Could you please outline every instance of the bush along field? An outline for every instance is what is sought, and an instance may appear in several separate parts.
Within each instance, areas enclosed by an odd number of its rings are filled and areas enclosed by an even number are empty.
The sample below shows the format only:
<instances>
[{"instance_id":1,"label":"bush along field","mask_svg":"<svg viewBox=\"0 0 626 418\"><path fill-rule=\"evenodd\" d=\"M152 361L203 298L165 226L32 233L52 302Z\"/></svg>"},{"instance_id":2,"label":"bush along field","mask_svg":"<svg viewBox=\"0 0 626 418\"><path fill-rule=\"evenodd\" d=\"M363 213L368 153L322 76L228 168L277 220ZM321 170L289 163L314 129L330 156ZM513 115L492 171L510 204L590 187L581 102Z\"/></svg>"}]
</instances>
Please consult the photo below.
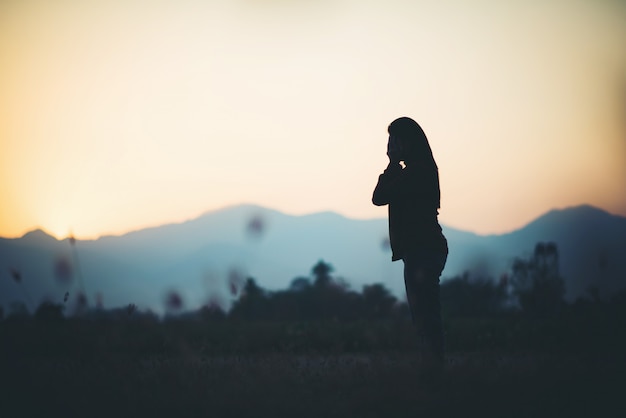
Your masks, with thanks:
<instances>
[{"instance_id":1,"label":"bush along field","mask_svg":"<svg viewBox=\"0 0 626 418\"><path fill-rule=\"evenodd\" d=\"M621 416L620 396L626 383L626 292L602 299L590 289L590 297L567 304L563 298L563 281L548 261L554 249L538 245L532 258L515 260L511 274L497 281L465 275L443 281L441 288L447 356L443 374L435 378L423 374L418 340L407 308L379 284L365 286L361 292L350 291L331 275L332 267L322 261L312 268L313 280L295 279L287 291L269 292L257 286L253 278L243 282L236 302L226 313L217 303L195 311L183 311L181 299L173 294L167 298L169 313L162 318L133 306L112 310L78 304L70 316L65 311L65 303L44 302L33 313L16 303L6 315L0 311L0 417L41 416L98 416L333 417L499 416Z\"/></svg>"}]
</instances>

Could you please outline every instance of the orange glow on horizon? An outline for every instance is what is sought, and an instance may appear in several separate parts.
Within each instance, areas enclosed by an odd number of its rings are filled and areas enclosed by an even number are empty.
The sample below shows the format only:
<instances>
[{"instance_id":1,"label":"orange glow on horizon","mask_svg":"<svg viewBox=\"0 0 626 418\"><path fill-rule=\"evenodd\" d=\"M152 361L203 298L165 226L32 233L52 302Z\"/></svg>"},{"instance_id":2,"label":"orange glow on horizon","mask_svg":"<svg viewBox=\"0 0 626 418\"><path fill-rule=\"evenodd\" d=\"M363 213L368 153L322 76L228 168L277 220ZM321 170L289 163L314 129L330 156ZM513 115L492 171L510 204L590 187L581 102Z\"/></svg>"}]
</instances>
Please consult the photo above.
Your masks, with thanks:
<instances>
[{"instance_id":1,"label":"orange glow on horizon","mask_svg":"<svg viewBox=\"0 0 626 418\"><path fill-rule=\"evenodd\" d=\"M610 1L498 2L494 1L427 5L397 0L365 3L354 0L310 4L277 2L269 11L253 3L183 0L172 5L134 0L106 2L24 0L0 5L0 237L17 237L38 227L62 239L72 230L77 238L86 239L191 219L205 212L248 201L295 215L331 210L353 218L386 217L386 209L370 205L371 191L385 164L386 126L402 114L413 117L424 127L439 166L442 192L441 223L482 234L510 232L553 208L590 204L626 217L626 6Z\"/></svg>"}]
</instances>

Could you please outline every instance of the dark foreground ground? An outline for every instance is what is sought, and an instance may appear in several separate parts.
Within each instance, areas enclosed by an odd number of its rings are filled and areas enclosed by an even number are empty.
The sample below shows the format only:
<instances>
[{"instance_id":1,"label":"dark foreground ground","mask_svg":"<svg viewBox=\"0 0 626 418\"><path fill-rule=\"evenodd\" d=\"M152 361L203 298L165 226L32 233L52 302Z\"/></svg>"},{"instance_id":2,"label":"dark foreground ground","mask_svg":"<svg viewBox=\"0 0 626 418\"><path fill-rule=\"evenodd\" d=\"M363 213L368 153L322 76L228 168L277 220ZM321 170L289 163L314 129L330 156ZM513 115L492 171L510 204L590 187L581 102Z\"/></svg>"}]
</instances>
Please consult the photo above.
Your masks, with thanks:
<instances>
[{"instance_id":1,"label":"dark foreground ground","mask_svg":"<svg viewBox=\"0 0 626 418\"><path fill-rule=\"evenodd\" d=\"M420 377L420 360L414 349L411 324L382 322L334 323L292 323L172 322L168 323L66 320L60 323L0 322L0 417L42 416L127 417L386 417L476 416L521 417L626 417L626 357L622 321L573 320L532 321L508 319L450 321L447 325L449 353L444 373L438 384Z\"/></svg>"}]
</instances>

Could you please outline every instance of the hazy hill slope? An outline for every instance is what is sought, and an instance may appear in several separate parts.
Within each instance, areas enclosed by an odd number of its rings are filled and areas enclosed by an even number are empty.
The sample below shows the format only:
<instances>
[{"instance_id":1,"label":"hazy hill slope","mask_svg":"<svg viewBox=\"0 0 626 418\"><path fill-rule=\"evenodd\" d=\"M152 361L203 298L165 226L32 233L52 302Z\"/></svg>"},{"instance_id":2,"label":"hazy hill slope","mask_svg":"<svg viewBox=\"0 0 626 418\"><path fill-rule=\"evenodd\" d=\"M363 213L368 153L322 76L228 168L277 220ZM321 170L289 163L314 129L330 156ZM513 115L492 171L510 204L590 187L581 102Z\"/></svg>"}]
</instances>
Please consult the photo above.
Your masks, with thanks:
<instances>
[{"instance_id":1,"label":"hazy hill slope","mask_svg":"<svg viewBox=\"0 0 626 418\"><path fill-rule=\"evenodd\" d=\"M190 221L136 231L120 236L108 236L95 240L77 241L75 248L90 300L98 292L102 294L105 306L117 306L133 302L140 306L161 310L164 293L173 288L181 293L190 307L198 306L217 293L224 301L229 299L226 281L230 273L254 277L260 285L269 289L285 288L294 277L309 275L311 268L320 258L332 264L336 275L345 279L358 291L365 283L382 282L399 296L403 295L402 262L390 263L390 251L383 245L387 235L387 219L354 220L329 212L300 216L292 216L253 205L242 205L209 213ZM484 236L444 227L451 253L443 277L450 277L468 270L476 274L497 277L508 269L512 258L530 254L538 241L557 242L561 258L561 271L567 282L567 297L572 299L584 293L590 284L597 286L606 294L624 287L626 279L626 219L588 206L548 212L523 228L507 234ZM7 306L11 300L29 300L36 305L44 296L60 301L65 291L76 292L76 279L70 283L60 282L55 271L60 259L75 260L69 240L58 241L41 231L34 231L18 239L0 239L0 304ZM12 280L9 269L17 269L23 278L19 284Z\"/></svg>"}]
</instances>

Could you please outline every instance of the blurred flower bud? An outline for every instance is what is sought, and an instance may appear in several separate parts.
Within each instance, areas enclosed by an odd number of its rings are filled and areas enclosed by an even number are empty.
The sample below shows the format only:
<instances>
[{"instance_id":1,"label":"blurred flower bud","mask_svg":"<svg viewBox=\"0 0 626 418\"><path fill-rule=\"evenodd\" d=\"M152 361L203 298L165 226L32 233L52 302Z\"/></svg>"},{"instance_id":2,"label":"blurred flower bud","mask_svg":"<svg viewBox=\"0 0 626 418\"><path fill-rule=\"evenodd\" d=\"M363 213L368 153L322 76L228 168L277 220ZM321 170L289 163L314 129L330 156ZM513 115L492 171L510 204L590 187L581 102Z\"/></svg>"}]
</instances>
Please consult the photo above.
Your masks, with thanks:
<instances>
[{"instance_id":1,"label":"blurred flower bud","mask_svg":"<svg viewBox=\"0 0 626 418\"><path fill-rule=\"evenodd\" d=\"M87 298L85 294L81 292L80 291L77 295L77 308L80 310L87 308L88 302Z\"/></svg>"},{"instance_id":2,"label":"blurred flower bud","mask_svg":"<svg viewBox=\"0 0 626 418\"><path fill-rule=\"evenodd\" d=\"M54 274L59 283L63 284L67 284L72 280L73 272L72 265L68 257L62 256L55 261L54 270Z\"/></svg>"},{"instance_id":3,"label":"blurred flower bud","mask_svg":"<svg viewBox=\"0 0 626 418\"><path fill-rule=\"evenodd\" d=\"M244 276L240 271L233 267L228 274L228 285L230 292L233 296L237 296L242 288L245 281Z\"/></svg>"},{"instance_id":4,"label":"blurred flower bud","mask_svg":"<svg viewBox=\"0 0 626 418\"><path fill-rule=\"evenodd\" d=\"M246 226L247 235L251 238L259 239L264 233L266 229L265 222L261 215L254 215L248 222Z\"/></svg>"},{"instance_id":5,"label":"blurred flower bud","mask_svg":"<svg viewBox=\"0 0 626 418\"><path fill-rule=\"evenodd\" d=\"M170 291L166 296L165 301L166 308L171 311L177 311L183 308L183 300L181 296L178 292L174 291Z\"/></svg>"},{"instance_id":6,"label":"blurred flower bud","mask_svg":"<svg viewBox=\"0 0 626 418\"><path fill-rule=\"evenodd\" d=\"M16 283L20 283L22 279L21 273L15 268L10 268L10 273L12 278Z\"/></svg>"}]
</instances>

